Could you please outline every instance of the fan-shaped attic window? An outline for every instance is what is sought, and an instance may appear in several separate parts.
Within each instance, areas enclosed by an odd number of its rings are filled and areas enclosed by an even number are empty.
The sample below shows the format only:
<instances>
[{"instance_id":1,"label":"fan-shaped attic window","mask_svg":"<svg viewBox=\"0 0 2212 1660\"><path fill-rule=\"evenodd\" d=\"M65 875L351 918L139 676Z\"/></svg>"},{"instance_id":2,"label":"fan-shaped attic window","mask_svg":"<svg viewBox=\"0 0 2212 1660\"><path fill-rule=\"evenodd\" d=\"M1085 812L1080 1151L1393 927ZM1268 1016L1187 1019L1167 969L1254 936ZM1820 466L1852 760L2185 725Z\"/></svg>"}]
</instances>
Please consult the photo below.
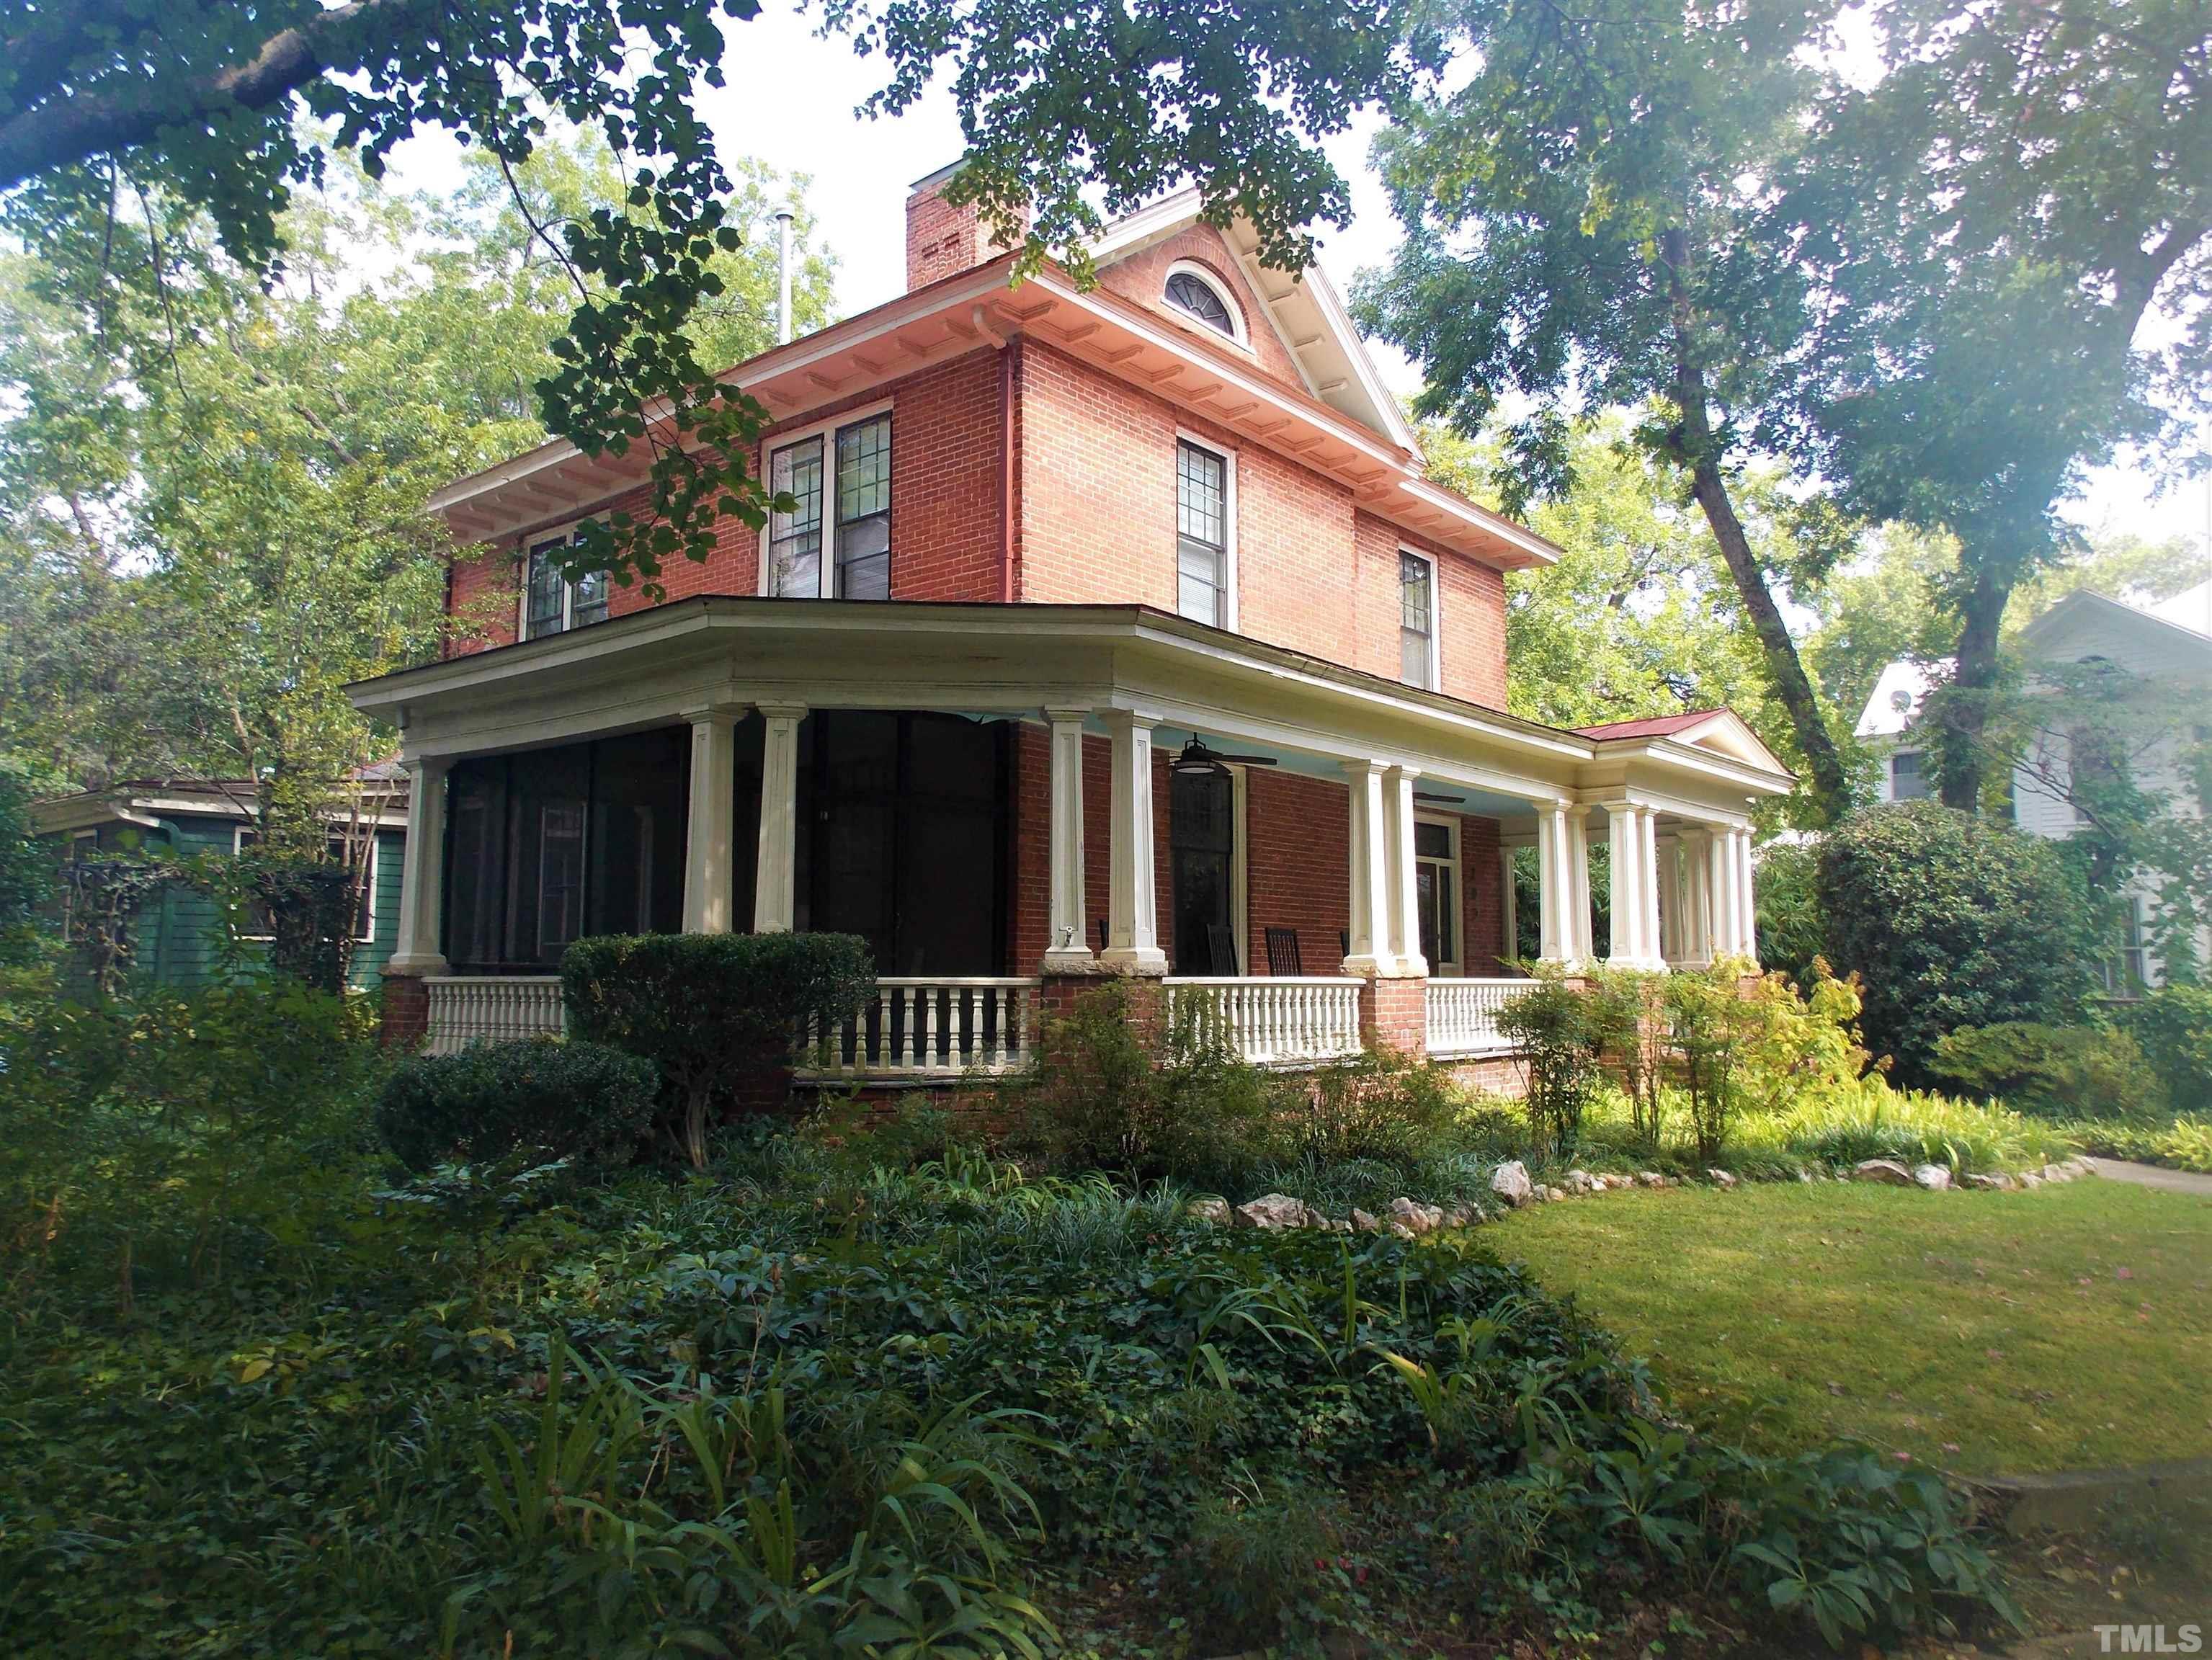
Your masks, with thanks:
<instances>
[{"instance_id":1,"label":"fan-shaped attic window","mask_svg":"<svg viewBox=\"0 0 2212 1660\"><path fill-rule=\"evenodd\" d=\"M1165 282L1164 298L1171 307L1232 340L1242 342L1243 331L1237 313L1218 283L1194 267L1180 265L1171 270Z\"/></svg>"}]
</instances>

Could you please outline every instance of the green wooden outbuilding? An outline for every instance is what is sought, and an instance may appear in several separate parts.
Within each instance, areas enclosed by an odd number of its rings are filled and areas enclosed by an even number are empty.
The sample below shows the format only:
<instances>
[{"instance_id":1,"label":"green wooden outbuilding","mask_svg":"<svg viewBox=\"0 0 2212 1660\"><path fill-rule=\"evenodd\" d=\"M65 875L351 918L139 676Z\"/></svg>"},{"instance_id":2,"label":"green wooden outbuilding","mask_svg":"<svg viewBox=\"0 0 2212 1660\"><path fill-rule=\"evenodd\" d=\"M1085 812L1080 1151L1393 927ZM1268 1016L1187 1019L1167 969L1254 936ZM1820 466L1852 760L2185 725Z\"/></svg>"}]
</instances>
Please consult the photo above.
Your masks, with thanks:
<instances>
[{"instance_id":1,"label":"green wooden outbuilding","mask_svg":"<svg viewBox=\"0 0 2212 1660\"><path fill-rule=\"evenodd\" d=\"M258 815L252 786L246 781L155 779L122 781L105 788L36 802L30 810L34 835L53 849L57 867L56 903L65 916L67 885L59 875L67 861L100 854L155 852L182 859L210 854L233 857L253 839ZM354 782L361 802L334 802L331 815L334 836L356 824L373 836L372 863L357 927L348 978L357 988L374 988L397 939L407 811L407 774L394 763L363 768ZM184 886L162 888L140 911L136 927L136 971L154 983L182 988L205 982L220 959L222 920L213 899Z\"/></svg>"}]
</instances>

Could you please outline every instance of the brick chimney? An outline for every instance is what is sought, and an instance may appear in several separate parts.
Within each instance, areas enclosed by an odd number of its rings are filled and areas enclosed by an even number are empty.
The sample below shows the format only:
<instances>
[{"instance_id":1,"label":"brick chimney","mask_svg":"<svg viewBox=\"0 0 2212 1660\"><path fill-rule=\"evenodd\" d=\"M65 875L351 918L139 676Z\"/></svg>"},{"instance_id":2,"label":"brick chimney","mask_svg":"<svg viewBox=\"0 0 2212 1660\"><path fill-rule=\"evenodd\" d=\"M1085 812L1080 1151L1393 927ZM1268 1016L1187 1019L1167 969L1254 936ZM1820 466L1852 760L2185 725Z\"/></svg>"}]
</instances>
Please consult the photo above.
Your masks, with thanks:
<instances>
[{"instance_id":1,"label":"brick chimney","mask_svg":"<svg viewBox=\"0 0 2212 1660\"><path fill-rule=\"evenodd\" d=\"M915 182L906 206L907 289L910 292L933 282L986 263L1011 246L994 240L975 204L956 206L944 200L942 191L964 163L957 161Z\"/></svg>"}]
</instances>

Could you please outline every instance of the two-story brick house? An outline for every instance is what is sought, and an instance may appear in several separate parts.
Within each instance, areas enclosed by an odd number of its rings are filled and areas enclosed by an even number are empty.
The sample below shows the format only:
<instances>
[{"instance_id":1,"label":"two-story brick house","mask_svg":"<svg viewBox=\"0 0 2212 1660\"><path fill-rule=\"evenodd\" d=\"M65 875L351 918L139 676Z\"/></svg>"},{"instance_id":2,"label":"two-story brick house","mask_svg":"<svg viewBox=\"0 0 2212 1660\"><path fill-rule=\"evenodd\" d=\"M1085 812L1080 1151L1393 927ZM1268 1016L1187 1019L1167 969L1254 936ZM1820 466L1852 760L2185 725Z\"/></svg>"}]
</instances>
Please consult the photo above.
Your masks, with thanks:
<instances>
[{"instance_id":1,"label":"two-story brick house","mask_svg":"<svg viewBox=\"0 0 2212 1660\"><path fill-rule=\"evenodd\" d=\"M397 720L416 781L401 942L387 969L387 1025L439 1045L557 1020L551 970L578 934L653 929L840 929L868 938L885 977L878 1008L842 1040L848 1069L881 1078L1018 1061L1044 996L1099 974L1165 979L1170 999L1204 994L1252 1055L1288 1061L1344 1051L1368 1036L1450 1055L1493 1052L1489 1018L1524 952L1571 962L1590 956L1587 836L1597 825L1613 846L1613 958L1649 965L1751 953L1749 807L1793 781L1741 721L1722 710L1568 733L1505 714L1504 572L1555 556L1541 538L1424 478L1415 438L1323 277L1263 269L1247 233L1202 224L1194 192L1130 215L1097 241L1091 287L1052 265L1018 285L973 214L941 199L947 171L917 184L908 206L908 292L726 372L775 417L755 462L799 509L666 574L664 603L602 582L564 583L544 554L592 515L642 501L640 466L554 442L448 487L432 505L489 556L455 566L452 605L501 618L491 646L356 687L357 706ZM1533 843L1543 869L1541 916L1515 916L1507 860Z\"/></svg>"}]
</instances>

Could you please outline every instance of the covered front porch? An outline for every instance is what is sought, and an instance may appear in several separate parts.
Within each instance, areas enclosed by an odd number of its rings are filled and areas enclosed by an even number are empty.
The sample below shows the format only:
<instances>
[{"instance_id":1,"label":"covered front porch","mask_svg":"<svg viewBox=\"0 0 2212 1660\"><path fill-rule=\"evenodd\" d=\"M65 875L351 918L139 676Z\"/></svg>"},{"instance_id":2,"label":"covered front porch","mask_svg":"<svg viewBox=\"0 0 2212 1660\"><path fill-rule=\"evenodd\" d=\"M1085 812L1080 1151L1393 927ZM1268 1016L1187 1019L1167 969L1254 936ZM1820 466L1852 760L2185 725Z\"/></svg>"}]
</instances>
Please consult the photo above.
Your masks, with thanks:
<instances>
[{"instance_id":1,"label":"covered front porch","mask_svg":"<svg viewBox=\"0 0 2212 1660\"><path fill-rule=\"evenodd\" d=\"M395 1039L441 1049L559 1027L558 956L586 933L836 929L869 940L882 971L876 1003L842 1032L808 1035L816 1076L932 1081L1025 1066L1046 1009L1102 976L1157 981L1255 1062L1307 1066L1380 1040L1445 1059L1498 1054L1494 1019L1523 952L1573 966L1591 961L1589 845L1601 833L1612 848L1612 959L1645 967L1750 953L1747 807L1763 770L1722 753L1652 759L1133 607L871 605L750 599L698 600L368 683L356 701L399 719L415 786L398 948L387 971L387 1023ZM1542 898L1532 917L1515 903L1512 859L1534 847Z\"/></svg>"}]
</instances>

